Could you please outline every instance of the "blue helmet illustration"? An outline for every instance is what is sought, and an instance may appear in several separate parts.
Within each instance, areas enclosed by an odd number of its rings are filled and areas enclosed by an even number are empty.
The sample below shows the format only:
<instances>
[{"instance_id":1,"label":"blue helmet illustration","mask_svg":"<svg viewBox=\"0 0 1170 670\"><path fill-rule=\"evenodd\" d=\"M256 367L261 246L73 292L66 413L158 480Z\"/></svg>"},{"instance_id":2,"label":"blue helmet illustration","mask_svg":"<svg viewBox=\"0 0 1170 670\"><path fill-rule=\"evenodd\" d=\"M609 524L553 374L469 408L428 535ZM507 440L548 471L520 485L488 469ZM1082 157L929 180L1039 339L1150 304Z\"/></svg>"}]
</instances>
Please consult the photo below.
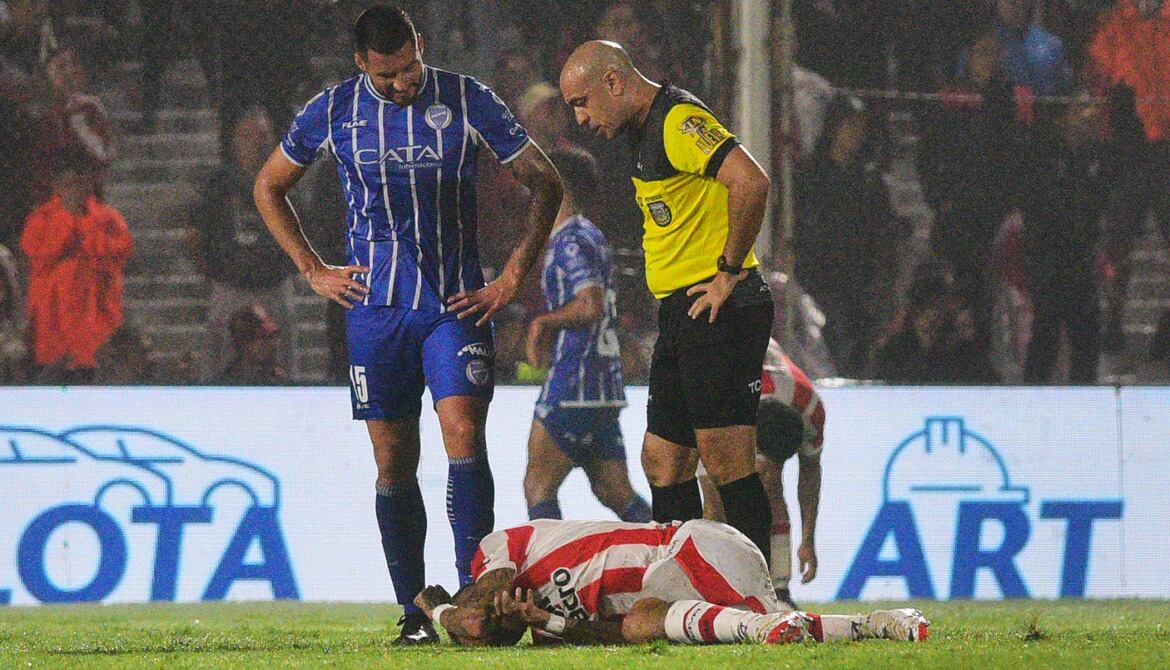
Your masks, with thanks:
<instances>
[{"instance_id":1,"label":"blue helmet illustration","mask_svg":"<svg viewBox=\"0 0 1170 670\"><path fill-rule=\"evenodd\" d=\"M963 418L950 416L927 417L923 430L907 437L894 451L887 462L883 479L883 498L885 502L910 499L911 495L931 494L957 496L964 498L1007 502L1028 503L1029 489L1023 486L1013 485L1002 457L987 439L967 429Z\"/></svg>"}]
</instances>

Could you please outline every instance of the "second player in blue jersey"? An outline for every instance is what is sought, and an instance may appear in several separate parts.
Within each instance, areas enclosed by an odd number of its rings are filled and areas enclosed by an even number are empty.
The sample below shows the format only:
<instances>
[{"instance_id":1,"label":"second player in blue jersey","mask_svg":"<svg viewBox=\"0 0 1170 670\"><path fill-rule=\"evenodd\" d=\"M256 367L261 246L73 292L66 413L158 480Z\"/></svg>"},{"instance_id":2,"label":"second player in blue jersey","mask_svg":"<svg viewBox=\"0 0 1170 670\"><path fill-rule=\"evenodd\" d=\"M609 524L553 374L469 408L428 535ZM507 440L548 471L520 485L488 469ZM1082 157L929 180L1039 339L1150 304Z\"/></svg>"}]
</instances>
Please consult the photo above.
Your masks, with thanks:
<instances>
[{"instance_id":1,"label":"second player in blue jersey","mask_svg":"<svg viewBox=\"0 0 1170 670\"><path fill-rule=\"evenodd\" d=\"M411 601L425 584L423 553L427 519L416 475L419 458L419 418L424 387L430 389L449 461L447 510L454 536L456 566L462 582L470 581L470 564L480 539L493 530L494 483L487 460L484 429L494 382L494 355L489 319L516 297L521 281L536 261L551 229L562 195L556 170L498 97L474 78L425 66L422 59L425 43L403 10L374 5L354 23L355 63L361 73L321 92L307 103L257 178L256 204L272 233L317 293L346 307L353 417L367 422L377 468L375 508L383 549L396 595L407 611L398 641L403 644L436 643L438 634ZM497 280L485 285L477 250L475 180L477 156L489 150L532 193L527 230ZM323 151L335 157L349 210L343 225L349 257L346 267L326 266L308 243L286 195Z\"/></svg>"},{"instance_id":2,"label":"second player in blue jersey","mask_svg":"<svg viewBox=\"0 0 1170 670\"><path fill-rule=\"evenodd\" d=\"M580 150L556 149L550 155L565 183L565 193L544 261L542 284L547 311L533 320L528 332L526 351L529 363L534 366L551 357L547 380L538 399L529 442L529 462L524 482L530 518L561 518L557 492L565 477L578 465L584 469L598 498L622 520L644 522L651 518L649 505L631 489L619 419L620 410L626 405L621 369L611 251L601 231L582 213L594 199L598 181L596 164L590 155Z\"/></svg>"}]
</instances>

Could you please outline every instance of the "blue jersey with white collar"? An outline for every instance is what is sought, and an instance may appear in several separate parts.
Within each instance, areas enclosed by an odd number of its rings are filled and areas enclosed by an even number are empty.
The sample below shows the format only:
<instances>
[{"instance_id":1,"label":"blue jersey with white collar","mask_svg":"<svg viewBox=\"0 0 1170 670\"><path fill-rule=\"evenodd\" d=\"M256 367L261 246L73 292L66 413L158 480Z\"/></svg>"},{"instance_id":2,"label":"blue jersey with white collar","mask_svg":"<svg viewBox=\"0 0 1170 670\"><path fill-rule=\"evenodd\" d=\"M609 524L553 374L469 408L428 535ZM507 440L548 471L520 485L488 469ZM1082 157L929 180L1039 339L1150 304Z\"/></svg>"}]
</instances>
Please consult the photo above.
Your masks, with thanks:
<instances>
[{"instance_id":1,"label":"blue jersey with white collar","mask_svg":"<svg viewBox=\"0 0 1170 670\"><path fill-rule=\"evenodd\" d=\"M542 284L547 310L552 311L567 305L583 289L593 286L601 287L605 300L605 310L602 319L582 327L561 329L556 335L549 375L537 404L543 407L622 407L626 405L620 363L620 349L616 332L616 296L613 286L611 251L601 231L585 217L577 215L567 218L553 231L544 260Z\"/></svg>"},{"instance_id":2,"label":"blue jersey with white collar","mask_svg":"<svg viewBox=\"0 0 1170 670\"><path fill-rule=\"evenodd\" d=\"M515 159L530 143L526 132L505 105L490 89L471 77L424 66L424 82L414 103L404 108L381 96L364 74L324 90L307 103L280 144L287 159L306 167L322 150L334 154L349 206L346 229L349 263L370 266L370 274L359 277L372 290L362 304L394 306L436 312L445 311L445 299L458 292L484 286L477 247L475 182L477 153L486 146L502 164Z\"/></svg>"}]
</instances>

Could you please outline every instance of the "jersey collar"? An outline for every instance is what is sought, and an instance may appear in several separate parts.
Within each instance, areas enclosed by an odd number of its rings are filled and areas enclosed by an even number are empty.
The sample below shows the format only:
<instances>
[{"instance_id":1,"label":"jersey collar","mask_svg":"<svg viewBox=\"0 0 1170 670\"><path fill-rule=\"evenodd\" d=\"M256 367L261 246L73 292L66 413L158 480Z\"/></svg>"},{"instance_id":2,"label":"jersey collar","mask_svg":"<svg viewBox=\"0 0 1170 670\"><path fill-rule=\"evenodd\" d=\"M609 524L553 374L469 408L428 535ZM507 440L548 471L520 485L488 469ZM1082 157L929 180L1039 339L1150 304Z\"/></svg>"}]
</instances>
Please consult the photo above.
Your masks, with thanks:
<instances>
[{"instance_id":1,"label":"jersey collar","mask_svg":"<svg viewBox=\"0 0 1170 670\"><path fill-rule=\"evenodd\" d=\"M380 94L372 83L368 74L362 73L362 79L367 92L377 100L396 106L399 106L394 101ZM431 78L430 67L424 65L422 81L416 101L422 98L427 91Z\"/></svg>"}]
</instances>

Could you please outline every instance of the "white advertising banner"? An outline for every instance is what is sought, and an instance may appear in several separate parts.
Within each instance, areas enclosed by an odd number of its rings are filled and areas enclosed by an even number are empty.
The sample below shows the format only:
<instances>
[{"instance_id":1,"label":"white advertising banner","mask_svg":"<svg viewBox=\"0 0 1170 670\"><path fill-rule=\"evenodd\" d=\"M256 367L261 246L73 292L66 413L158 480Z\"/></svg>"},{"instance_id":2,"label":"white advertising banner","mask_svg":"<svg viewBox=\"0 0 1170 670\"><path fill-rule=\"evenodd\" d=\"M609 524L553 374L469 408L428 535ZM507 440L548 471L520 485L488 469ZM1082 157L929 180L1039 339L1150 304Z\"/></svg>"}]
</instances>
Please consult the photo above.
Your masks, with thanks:
<instances>
[{"instance_id":1,"label":"white advertising banner","mask_svg":"<svg viewBox=\"0 0 1170 670\"><path fill-rule=\"evenodd\" d=\"M1133 501L1122 501L1116 397L1114 389L884 388L822 389L827 411L821 515L817 536L821 571L816 581L798 590L807 599L858 598L958 598L1120 596L1126 585L1117 567L1123 553L1121 516Z\"/></svg>"},{"instance_id":2,"label":"white advertising banner","mask_svg":"<svg viewBox=\"0 0 1170 670\"><path fill-rule=\"evenodd\" d=\"M1170 598L1170 581L1167 577L1167 562L1170 558L1170 388L1125 388L1120 391L1123 452L1121 456L1123 489L1126 506L1123 525L1125 548L1119 569L1123 576L1126 594L1142 597Z\"/></svg>"},{"instance_id":3,"label":"white advertising banner","mask_svg":"<svg viewBox=\"0 0 1170 670\"><path fill-rule=\"evenodd\" d=\"M0 604L292 598L363 601L393 599L374 519L374 464L363 424L350 420L348 391L334 388L0 388ZM821 572L813 583L793 586L797 599L933 597L944 598L1170 596L1158 567L1169 551L1166 446L1170 441L1170 390L970 388L826 388L827 426L821 511L817 537ZM496 528L527 520L522 488L526 445L536 387L497 388L487 436L496 483ZM434 413L424 409L419 479L428 508L427 581L456 586L453 545L444 507L447 465ZM622 421L634 487L649 497L638 459L647 390L632 387ZM561 507L568 518L611 518L576 471L561 490ZM796 546L799 536L794 460L785 471Z\"/></svg>"}]
</instances>

